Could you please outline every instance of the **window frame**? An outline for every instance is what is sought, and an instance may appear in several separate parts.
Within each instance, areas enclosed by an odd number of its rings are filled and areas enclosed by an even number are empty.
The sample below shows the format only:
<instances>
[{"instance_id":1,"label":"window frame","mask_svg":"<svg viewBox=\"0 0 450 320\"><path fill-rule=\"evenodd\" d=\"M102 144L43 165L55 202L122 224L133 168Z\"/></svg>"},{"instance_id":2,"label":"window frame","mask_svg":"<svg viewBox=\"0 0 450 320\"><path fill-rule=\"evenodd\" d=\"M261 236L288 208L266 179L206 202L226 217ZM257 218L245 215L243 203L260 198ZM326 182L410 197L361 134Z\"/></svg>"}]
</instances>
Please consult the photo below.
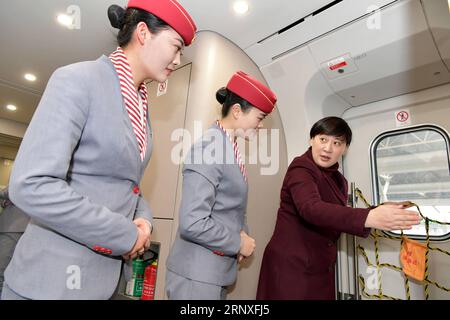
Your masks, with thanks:
<instances>
[{"instance_id":1,"label":"window frame","mask_svg":"<svg viewBox=\"0 0 450 320\"><path fill-rule=\"evenodd\" d=\"M379 193L378 174L377 168L376 151L380 142L387 137L410 133L418 131L429 130L433 131L441 135L445 142L447 154L447 162L450 175L450 140L449 135L446 129L434 124L421 124L419 125L410 126L388 130L383 132L374 138L370 144L369 151L369 155L372 189L372 198L375 205L380 205ZM430 240L435 241L445 241L450 239L450 231L447 234L439 236L430 236ZM427 236L423 235L418 235L408 234L408 239L425 240ZM381 231L390 236L399 238L401 235L390 231Z\"/></svg>"}]
</instances>

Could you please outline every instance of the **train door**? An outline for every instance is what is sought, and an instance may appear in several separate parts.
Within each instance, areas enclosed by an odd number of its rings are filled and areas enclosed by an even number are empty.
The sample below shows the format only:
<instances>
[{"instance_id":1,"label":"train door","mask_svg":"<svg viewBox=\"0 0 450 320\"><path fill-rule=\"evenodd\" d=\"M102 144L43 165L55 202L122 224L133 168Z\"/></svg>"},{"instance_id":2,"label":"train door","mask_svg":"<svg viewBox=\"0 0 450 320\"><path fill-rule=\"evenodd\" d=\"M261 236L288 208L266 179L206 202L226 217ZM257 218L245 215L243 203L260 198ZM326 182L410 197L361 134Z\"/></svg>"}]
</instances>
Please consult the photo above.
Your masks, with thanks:
<instances>
[{"instance_id":1,"label":"train door","mask_svg":"<svg viewBox=\"0 0 450 320\"><path fill-rule=\"evenodd\" d=\"M347 235L341 238L339 254L337 290L341 299L450 299L450 277L450 205L449 140L450 119L446 115L449 111L450 99L447 85L404 96L390 99L348 111L344 115L354 133L354 141L344 159L344 173L349 181L355 182L354 190L360 190L370 204L378 204L388 201L410 201L418 205L412 209L419 211L426 218L417 226L410 230L404 232L405 239L400 232L383 232L375 229L370 236L364 239ZM403 111L411 118L406 127L398 122L398 114ZM361 194L355 194L353 200L358 207L365 207ZM405 246L410 243L414 246L413 250Z\"/></svg>"}]
</instances>

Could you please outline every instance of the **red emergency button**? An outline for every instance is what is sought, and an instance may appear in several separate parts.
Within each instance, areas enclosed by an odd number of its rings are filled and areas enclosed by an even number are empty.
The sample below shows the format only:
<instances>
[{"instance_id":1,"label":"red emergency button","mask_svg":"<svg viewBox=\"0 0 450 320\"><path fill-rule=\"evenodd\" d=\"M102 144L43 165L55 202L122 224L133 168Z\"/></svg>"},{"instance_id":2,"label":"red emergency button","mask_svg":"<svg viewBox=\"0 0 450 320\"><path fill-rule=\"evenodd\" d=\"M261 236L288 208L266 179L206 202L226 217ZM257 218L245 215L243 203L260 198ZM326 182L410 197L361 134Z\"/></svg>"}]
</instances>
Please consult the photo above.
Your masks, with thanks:
<instances>
[{"instance_id":1,"label":"red emergency button","mask_svg":"<svg viewBox=\"0 0 450 320\"><path fill-rule=\"evenodd\" d=\"M216 250L214 250L213 253L220 256L224 256L224 253L220 251Z\"/></svg>"},{"instance_id":2,"label":"red emergency button","mask_svg":"<svg viewBox=\"0 0 450 320\"><path fill-rule=\"evenodd\" d=\"M139 194L140 191L139 186L135 185L133 188L133 192L136 194Z\"/></svg>"}]
</instances>

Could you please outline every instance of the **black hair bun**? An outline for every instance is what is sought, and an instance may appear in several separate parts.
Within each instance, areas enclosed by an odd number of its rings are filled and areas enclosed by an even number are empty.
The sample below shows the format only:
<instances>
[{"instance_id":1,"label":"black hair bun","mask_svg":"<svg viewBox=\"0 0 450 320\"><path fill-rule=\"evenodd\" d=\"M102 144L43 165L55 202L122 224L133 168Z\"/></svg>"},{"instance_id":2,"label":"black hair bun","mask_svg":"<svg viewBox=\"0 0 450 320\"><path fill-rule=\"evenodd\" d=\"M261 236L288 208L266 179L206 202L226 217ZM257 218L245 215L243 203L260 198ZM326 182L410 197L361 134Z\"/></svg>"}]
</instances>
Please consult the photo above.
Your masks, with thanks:
<instances>
[{"instance_id":1,"label":"black hair bun","mask_svg":"<svg viewBox=\"0 0 450 320\"><path fill-rule=\"evenodd\" d=\"M221 87L216 93L216 100L221 104L223 104L225 101L228 94L228 91L226 87Z\"/></svg>"},{"instance_id":2,"label":"black hair bun","mask_svg":"<svg viewBox=\"0 0 450 320\"><path fill-rule=\"evenodd\" d=\"M124 24L125 13L126 13L125 9L117 5L111 5L108 9L108 17L113 28L121 29Z\"/></svg>"}]
</instances>

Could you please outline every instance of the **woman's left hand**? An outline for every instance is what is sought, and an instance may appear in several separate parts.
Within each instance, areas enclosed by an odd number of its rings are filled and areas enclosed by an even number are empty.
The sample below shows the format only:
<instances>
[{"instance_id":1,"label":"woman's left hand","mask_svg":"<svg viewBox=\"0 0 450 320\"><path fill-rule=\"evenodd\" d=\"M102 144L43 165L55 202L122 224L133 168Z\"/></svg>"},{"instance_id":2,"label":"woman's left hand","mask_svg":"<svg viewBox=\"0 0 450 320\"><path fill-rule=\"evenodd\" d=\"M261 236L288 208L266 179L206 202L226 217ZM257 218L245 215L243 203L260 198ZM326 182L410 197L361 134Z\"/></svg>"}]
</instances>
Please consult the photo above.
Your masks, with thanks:
<instances>
[{"instance_id":1,"label":"woman's left hand","mask_svg":"<svg viewBox=\"0 0 450 320\"><path fill-rule=\"evenodd\" d=\"M151 242L151 229L150 224L147 219L142 218L138 218L133 221L133 223L134 223L145 238L145 242L141 245L137 248L132 248L134 249L130 252L122 256L125 260L133 259L140 255L144 255L145 251L149 249Z\"/></svg>"}]
</instances>

